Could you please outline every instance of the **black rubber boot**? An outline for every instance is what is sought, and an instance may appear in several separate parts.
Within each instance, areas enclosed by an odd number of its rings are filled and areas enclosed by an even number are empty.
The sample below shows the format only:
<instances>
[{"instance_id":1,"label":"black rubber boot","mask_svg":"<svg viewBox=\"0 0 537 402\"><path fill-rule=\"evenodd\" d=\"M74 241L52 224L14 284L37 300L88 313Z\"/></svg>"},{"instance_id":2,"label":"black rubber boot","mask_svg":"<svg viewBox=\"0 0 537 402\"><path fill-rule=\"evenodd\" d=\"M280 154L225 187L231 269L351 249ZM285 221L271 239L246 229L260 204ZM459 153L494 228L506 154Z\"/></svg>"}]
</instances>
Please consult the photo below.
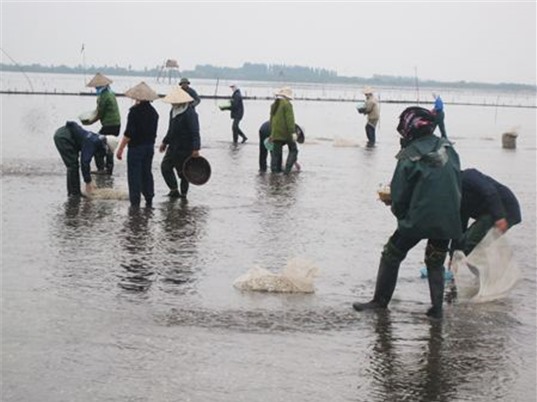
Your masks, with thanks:
<instances>
[{"instance_id":1,"label":"black rubber boot","mask_svg":"<svg viewBox=\"0 0 537 402\"><path fill-rule=\"evenodd\" d=\"M381 258L377 275L376 285L373 300L366 303L361 303L355 302L352 307L357 311L373 310L380 309L386 309L391 299L394 292L397 280L399 268L401 263L405 257L405 254L400 251L389 241L384 247Z\"/></svg>"},{"instance_id":2,"label":"black rubber boot","mask_svg":"<svg viewBox=\"0 0 537 402\"><path fill-rule=\"evenodd\" d=\"M432 303L432 307L425 313L432 318L442 318L443 314L443 310L444 286L445 282L444 273L444 268L443 266L447 255L447 251L437 249L429 244L426 249L425 262L427 269L431 303Z\"/></svg>"}]
</instances>

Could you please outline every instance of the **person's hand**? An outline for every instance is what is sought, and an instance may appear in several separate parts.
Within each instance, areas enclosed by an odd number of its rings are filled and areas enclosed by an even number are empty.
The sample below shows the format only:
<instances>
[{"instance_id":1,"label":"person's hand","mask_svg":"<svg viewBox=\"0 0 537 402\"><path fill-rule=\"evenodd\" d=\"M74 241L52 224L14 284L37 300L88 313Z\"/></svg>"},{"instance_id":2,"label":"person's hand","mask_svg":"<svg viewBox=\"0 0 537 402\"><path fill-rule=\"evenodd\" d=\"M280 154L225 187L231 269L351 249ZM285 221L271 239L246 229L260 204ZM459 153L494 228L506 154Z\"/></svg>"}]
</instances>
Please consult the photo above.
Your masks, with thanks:
<instances>
[{"instance_id":1,"label":"person's hand","mask_svg":"<svg viewBox=\"0 0 537 402\"><path fill-rule=\"evenodd\" d=\"M159 152L163 153L166 150L167 146L165 143L161 143L159 147Z\"/></svg>"},{"instance_id":2,"label":"person's hand","mask_svg":"<svg viewBox=\"0 0 537 402\"><path fill-rule=\"evenodd\" d=\"M200 156L199 150L193 150L191 156L194 158L196 158Z\"/></svg>"},{"instance_id":3,"label":"person's hand","mask_svg":"<svg viewBox=\"0 0 537 402\"><path fill-rule=\"evenodd\" d=\"M508 229L509 225L506 219L505 218L501 218L503 219L500 219L495 222L495 226L500 232L505 233Z\"/></svg>"},{"instance_id":4,"label":"person's hand","mask_svg":"<svg viewBox=\"0 0 537 402\"><path fill-rule=\"evenodd\" d=\"M120 149L119 147L116 153L116 156L118 160L122 160L123 148L120 147Z\"/></svg>"},{"instance_id":5,"label":"person's hand","mask_svg":"<svg viewBox=\"0 0 537 402\"><path fill-rule=\"evenodd\" d=\"M95 188L93 182L88 182L90 183L86 183L85 187L85 191L87 195L88 195L92 194Z\"/></svg>"}]
</instances>

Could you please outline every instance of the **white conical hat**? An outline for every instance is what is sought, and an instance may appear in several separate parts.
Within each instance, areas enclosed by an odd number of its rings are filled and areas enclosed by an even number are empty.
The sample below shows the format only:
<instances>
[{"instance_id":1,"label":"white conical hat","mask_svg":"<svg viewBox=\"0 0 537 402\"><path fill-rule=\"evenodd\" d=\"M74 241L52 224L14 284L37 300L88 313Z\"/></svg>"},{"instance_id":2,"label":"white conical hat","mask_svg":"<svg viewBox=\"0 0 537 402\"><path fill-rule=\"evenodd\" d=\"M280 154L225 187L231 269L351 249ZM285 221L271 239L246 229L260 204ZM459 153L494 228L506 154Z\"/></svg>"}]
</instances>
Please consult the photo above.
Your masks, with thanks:
<instances>
[{"instance_id":1,"label":"white conical hat","mask_svg":"<svg viewBox=\"0 0 537 402\"><path fill-rule=\"evenodd\" d=\"M282 96L290 100L294 99L293 98L293 93L291 88L289 87L282 87L284 88L280 88L275 94L277 96Z\"/></svg>"},{"instance_id":2,"label":"white conical hat","mask_svg":"<svg viewBox=\"0 0 537 402\"><path fill-rule=\"evenodd\" d=\"M125 96L129 97L129 98L141 101L152 101L159 98L158 94L152 89L143 81L135 86L129 89L125 92Z\"/></svg>"},{"instance_id":3,"label":"white conical hat","mask_svg":"<svg viewBox=\"0 0 537 402\"><path fill-rule=\"evenodd\" d=\"M363 95L364 94L373 94L374 90L372 87L368 86L366 87L362 90Z\"/></svg>"},{"instance_id":4,"label":"white conical hat","mask_svg":"<svg viewBox=\"0 0 537 402\"><path fill-rule=\"evenodd\" d=\"M192 102L194 100L188 93L178 86L172 89L162 100L163 101L167 103L174 104L179 104Z\"/></svg>"},{"instance_id":5,"label":"white conical hat","mask_svg":"<svg viewBox=\"0 0 537 402\"><path fill-rule=\"evenodd\" d=\"M102 74L98 72L86 86L89 87L102 87L111 84L113 81L108 78Z\"/></svg>"}]
</instances>

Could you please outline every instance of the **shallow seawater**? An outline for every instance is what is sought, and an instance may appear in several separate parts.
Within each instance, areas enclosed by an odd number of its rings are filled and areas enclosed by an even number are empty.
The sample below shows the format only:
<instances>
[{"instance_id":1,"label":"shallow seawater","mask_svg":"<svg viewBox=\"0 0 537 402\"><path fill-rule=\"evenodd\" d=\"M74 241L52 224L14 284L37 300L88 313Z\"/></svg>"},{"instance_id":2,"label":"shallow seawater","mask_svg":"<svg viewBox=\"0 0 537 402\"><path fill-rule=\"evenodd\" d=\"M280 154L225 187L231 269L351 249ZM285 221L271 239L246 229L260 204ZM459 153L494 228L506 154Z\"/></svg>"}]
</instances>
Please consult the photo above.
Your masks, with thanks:
<instances>
[{"instance_id":1,"label":"shallow seawater","mask_svg":"<svg viewBox=\"0 0 537 402\"><path fill-rule=\"evenodd\" d=\"M270 101L247 101L243 127L250 141L235 147L231 145L231 119L212 101L204 100L198 108L202 130L202 154L211 162L213 174L206 186L191 186L188 202L168 200L158 166L162 157L157 151L153 166L157 195L152 209L131 210L127 200L103 199L67 200L64 168L51 139L56 128L91 107L95 99L83 97L2 95L2 400L9 401L124 401L492 401L536 401L536 180L535 109L451 107L445 120L464 167L475 167L509 185L520 199L524 221L507 235L522 273L520 281L506 298L482 304L456 303L447 305L443 322L429 321L424 314L429 305L428 285L419 272L423 264L424 243L417 246L404 261L390 311L379 314L356 314L351 303L372 297L381 248L395 228L395 218L376 196L378 185L390 181L398 146L394 122L403 105L383 105L378 146L365 149L364 121L348 103L294 102L297 121L305 127L307 140L300 148L301 172L285 176L258 173L258 128L268 115ZM297 256L312 261L319 269L314 294L285 294L242 292L233 287L234 280L256 265L277 272ZM125 161L117 161L113 178L96 177L97 186L120 192L127 191ZM505 127L520 125L517 150L501 149L501 134ZM167 129L167 105L154 102L160 114L159 139ZM339 138L358 142L360 146L337 146ZM122 97L119 102L124 117L131 103Z\"/></svg>"}]
</instances>

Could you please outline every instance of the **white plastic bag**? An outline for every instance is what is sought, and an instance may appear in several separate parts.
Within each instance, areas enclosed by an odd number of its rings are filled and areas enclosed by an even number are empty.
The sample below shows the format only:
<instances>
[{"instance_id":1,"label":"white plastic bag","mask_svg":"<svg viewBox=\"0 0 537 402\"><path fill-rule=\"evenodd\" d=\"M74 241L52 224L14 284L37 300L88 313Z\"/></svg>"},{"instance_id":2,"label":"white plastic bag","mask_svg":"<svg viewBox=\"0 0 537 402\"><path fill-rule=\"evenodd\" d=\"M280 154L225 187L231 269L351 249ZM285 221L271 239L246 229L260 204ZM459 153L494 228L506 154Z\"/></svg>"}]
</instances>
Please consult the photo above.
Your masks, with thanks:
<instances>
[{"instance_id":1,"label":"white plastic bag","mask_svg":"<svg viewBox=\"0 0 537 402\"><path fill-rule=\"evenodd\" d=\"M506 235L502 235L497 229L492 228L483 239L467 257L460 251L455 252L452 259L451 268L454 274L459 299L475 302L484 302L505 297L517 282L520 276L520 271L513 257L512 250L507 240Z\"/></svg>"},{"instance_id":2,"label":"white plastic bag","mask_svg":"<svg viewBox=\"0 0 537 402\"><path fill-rule=\"evenodd\" d=\"M249 270L234 281L233 286L241 290L286 293L312 293L315 291L314 286L314 279L318 273L318 268L311 263L305 260L296 258L289 261L281 274L275 274L263 268L256 266Z\"/></svg>"}]
</instances>

